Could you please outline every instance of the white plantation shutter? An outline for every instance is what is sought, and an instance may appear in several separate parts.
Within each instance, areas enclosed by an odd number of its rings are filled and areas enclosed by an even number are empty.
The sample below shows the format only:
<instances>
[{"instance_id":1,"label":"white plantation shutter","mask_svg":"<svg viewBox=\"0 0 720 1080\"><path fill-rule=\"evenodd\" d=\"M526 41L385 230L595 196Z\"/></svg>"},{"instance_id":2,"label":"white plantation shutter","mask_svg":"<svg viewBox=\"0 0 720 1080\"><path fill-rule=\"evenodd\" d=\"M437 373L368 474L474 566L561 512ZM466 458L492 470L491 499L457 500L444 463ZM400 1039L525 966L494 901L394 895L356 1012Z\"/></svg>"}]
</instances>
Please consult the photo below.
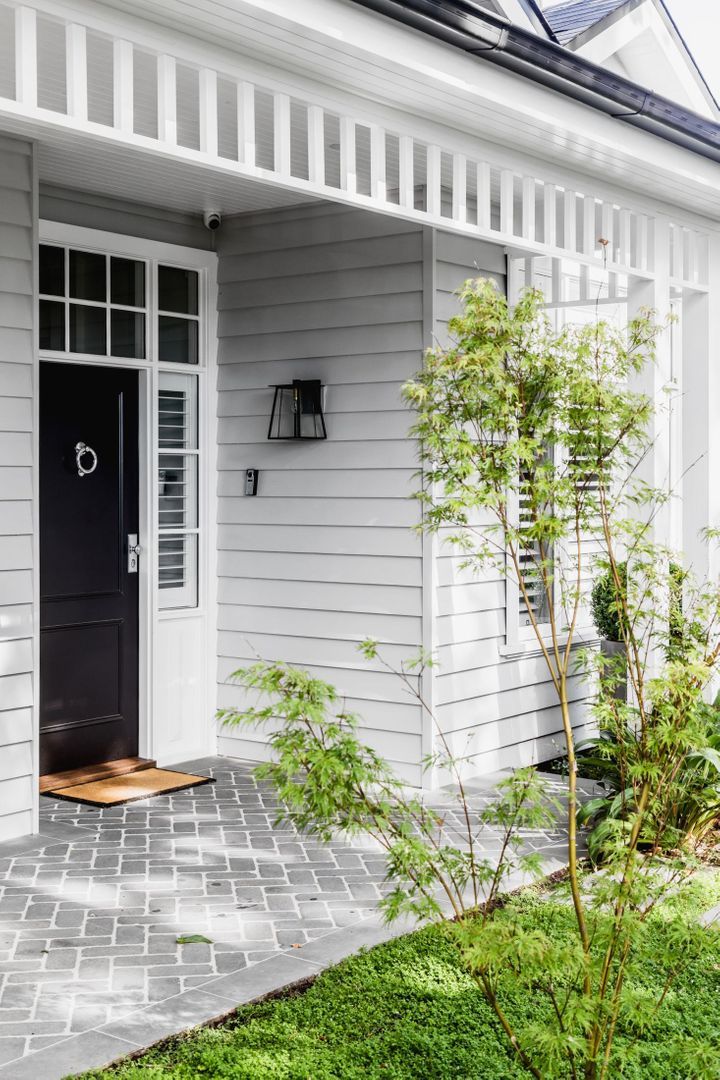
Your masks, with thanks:
<instances>
[{"instance_id":1,"label":"white plantation shutter","mask_svg":"<svg viewBox=\"0 0 720 1080\"><path fill-rule=\"evenodd\" d=\"M589 621L589 596L592 585L594 562L603 549L601 517L599 511L590 513L581 533L580 550L577 543L571 540L568 546L568 563L567 572L574 580L577 573L578 557L582 558L580 585L583 596L583 606L586 610L586 618L581 618L580 623ZM599 478L595 469L595 455L589 456L579 451L569 459L569 466L575 477L578 485L582 484L587 494L588 504L597 506L599 502L600 488Z\"/></svg>"},{"instance_id":2,"label":"white plantation shutter","mask_svg":"<svg viewBox=\"0 0 720 1080\"><path fill-rule=\"evenodd\" d=\"M197 405L197 381L193 376L163 372L159 377L158 403L158 582L161 608L194 607L197 603L198 497Z\"/></svg>"},{"instance_id":3,"label":"white plantation shutter","mask_svg":"<svg viewBox=\"0 0 720 1080\"><path fill-rule=\"evenodd\" d=\"M522 588L518 588L518 619L520 628L532 626L532 614L539 625L548 623L550 616L550 604L538 567L540 556L540 548L537 541L528 539L520 546L519 556L520 572L527 600ZM524 530L531 528L533 521L530 500L530 485L532 481L532 474L527 470L520 472L518 492L518 524L521 537Z\"/></svg>"},{"instance_id":4,"label":"white plantation shutter","mask_svg":"<svg viewBox=\"0 0 720 1080\"><path fill-rule=\"evenodd\" d=\"M583 598L580 624L586 624L589 618L589 595L592 582L594 560L603 549L600 514L591 513L582 531L580 547L571 535L561 554L553 549L545 550L545 560L553 565L549 572L558 587L548 596L539 571L540 549L538 541L528 539L519 549L520 573L525 590L518 588L517 610L518 626L521 630L532 627L532 615L539 626L546 625L550 620L550 604L560 602L559 579L563 578L571 587L575 586L579 554L582 558L580 587ZM585 455L580 451L568 460L568 469L578 482L585 486L589 503L596 505L599 499L599 479L594 470L594 455ZM530 486L533 478L532 472L525 470L520 473L518 488L518 526L521 538L524 529L530 530L533 523Z\"/></svg>"}]
</instances>

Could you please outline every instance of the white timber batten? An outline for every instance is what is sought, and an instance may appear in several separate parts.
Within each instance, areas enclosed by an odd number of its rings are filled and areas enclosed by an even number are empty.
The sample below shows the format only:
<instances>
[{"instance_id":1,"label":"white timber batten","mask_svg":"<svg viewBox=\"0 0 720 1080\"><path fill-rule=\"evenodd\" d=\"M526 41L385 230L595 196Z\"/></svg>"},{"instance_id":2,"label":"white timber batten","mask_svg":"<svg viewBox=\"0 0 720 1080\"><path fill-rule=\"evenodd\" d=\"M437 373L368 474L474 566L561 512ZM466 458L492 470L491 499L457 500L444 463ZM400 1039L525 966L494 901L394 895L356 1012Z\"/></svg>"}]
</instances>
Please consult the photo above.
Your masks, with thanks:
<instances>
[{"instance_id":1,"label":"white timber batten","mask_svg":"<svg viewBox=\"0 0 720 1080\"><path fill-rule=\"evenodd\" d=\"M124 15L120 21L98 16L93 10L49 3L14 7L16 95L0 99L0 113L9 121L28 121L19 133L42 136L50 127L72 131L100 145L109 142L277 186L300 195L332 200L503 244L512 253L563 256L650 278L654 267L654 217L640 203L620 205L612 195L598 197L596 182L585 179L585 190L541 172L516 166L518 159L460 132L409 114L373 107L327 88L311 95L302 79L294 82L269 68L257 77L245 60L173 34L159 39L151 25ZM87 118L94 102L88 81L98 40L112 40L112 115L103 123ZM680 224L687 246L678 280L685 285L705 286L707 271L707 251L692 221ZM155 136L147 135L148 100L136 101L134 67L137 55L153 60L156 74ZM599 243L601 224L609 234L605 251ZM49 27L64 27L64 34L47 31Z\"/></svg>"},{"instance_id":2,"label":"white timber batten","mask_svg":"<svg viewBox=\"0 0 720 1080\"><path fill-rule=\"evenodd\" d=\"M297 87L305 86L308 94L328 97L329 86L334 108L355 113L371 100L374 117L391 125L399 112L441 125L443 131L463 132L502 149L502 166L526 170L529 156L536 162L542 161L546 178L563 185L571 182L571 169L583 169L583 182L577 181L576 190L582 191L590 173L596 196L614 199L620 190L631 192L638 205L654 208L657 202L685 207L714 219L716 204L716 164L524 78L345 0L233 0L208 0L201 6L182 0L113 0L113 7L171 27L241 56L249 77L263 80L270 64L281 81L291 75ZM90 0L75 0L76 5L91 6ZM427 135L428 142L442 142L442 138Z\"/></svg>"}]
</instances>

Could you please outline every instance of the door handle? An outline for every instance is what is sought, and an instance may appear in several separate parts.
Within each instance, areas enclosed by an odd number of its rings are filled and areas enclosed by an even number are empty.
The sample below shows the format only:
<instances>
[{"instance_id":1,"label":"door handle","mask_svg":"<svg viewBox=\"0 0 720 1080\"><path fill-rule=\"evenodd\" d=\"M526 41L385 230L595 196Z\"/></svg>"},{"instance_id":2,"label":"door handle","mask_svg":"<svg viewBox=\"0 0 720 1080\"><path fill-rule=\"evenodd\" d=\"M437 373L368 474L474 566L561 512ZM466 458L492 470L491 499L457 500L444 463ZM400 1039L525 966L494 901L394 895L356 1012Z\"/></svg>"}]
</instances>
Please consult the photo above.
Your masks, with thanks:
<instances>
[{"instance_id":1,"label":"door handle","mask_svg":"<svg viewBox=\"0 0 720 1080\"><path fill-rule=\"evenodd\" d=\"M138 542L138 534L128 534L127 541L127 547L128 551L127 558L127 572L130 574L136 574L138 571L139 554L141 553L141 546Z\"/></svg>"}]
</instances>

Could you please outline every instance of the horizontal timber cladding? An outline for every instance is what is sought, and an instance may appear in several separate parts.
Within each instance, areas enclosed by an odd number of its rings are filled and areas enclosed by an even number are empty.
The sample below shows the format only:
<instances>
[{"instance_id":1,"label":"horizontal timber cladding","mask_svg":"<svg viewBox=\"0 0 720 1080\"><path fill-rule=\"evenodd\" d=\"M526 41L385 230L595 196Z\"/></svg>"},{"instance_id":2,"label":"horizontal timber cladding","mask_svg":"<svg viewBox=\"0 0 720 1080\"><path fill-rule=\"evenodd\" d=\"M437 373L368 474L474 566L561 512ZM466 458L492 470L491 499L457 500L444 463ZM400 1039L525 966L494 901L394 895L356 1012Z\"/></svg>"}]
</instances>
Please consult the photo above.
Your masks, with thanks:
<instances>
[{"instance_id":1,"label":"horizontal timber cladding","mask_svg":"<svg viewBox=\"0 0 720 1080\"><path fill-rule=\"evenodd\" d=\"M347 707L362 717L364 735L412 784L421 782L421 716L419 706L378 662L367 663L357 649L364 637L377 638L387 659L396 666L416 653L422 641L422 541L412 529L419 521L419 504L409 498L416 486L417 450L407 433L413 418L403 404L399 388L421 366L423 343L423 236L419 226L362 211L322 205L228 220L217 235L219 260L218 493L219 704L242 704L246 695L229 679L233 671L261 657L302 665L343 692ZM272 395L269 385L295 379L319 379L326 388L327 442L267 442ZM258 759L266 753L263 733L220 729L220 752ZM259 468L258 496L244 497L244 469Z\"/></svg>"},{"instance_id":2,"label":"horizontal timber cladding","mask_svg":"<svg viewBox=\"0 0 720 1080\"><path fill-rule=\"evenodd\" d=\"M221 706L240 705L248 699L230 676L260 656L300 665L337 686L361 718L367 739L413 784L422 780L422 758L427 749L419 707L379 662L367 663L356 648L364 636L379 639L384 657L397 667L431 639L438 660L433 689L437 717L458 755L472 754L473 770L485 771L554 755L561 726L541 657L506 658L505 583L496 572L473 577L439 535L432 574L433 604L423 603L423 542L413 529L419 522L418 504L410 498L416 486L417 447L407 435L412 419L402 402L401 385L420 368L423 345L448 341L448 321L459 309L456 291L468 277L489 276L505 291L505 255L499 247L438 231L428 263L428 237L412 225L364 212L319 205L226 221L219 235L218 504L218 699ZM300 443L266 441L273 385L297 378L319 378L326 388L327 441ZM256 759L267 754L263 733L220 731L220 751ZM244 470L250 466L260 469L258 495L244 496ZM583 686L577 679L571 689L582 725Z\"/></svg>"},{"instance_id":3,"label":"horizontal timber cladding","mask_svg":"<svg viewBox=\"0 0 720 1080\"><path fill-rule=\"evenodd\" d=\"M463 559L446 541L447 529L438 538L433 578L435 588L433 641L437 663L434 669L433 697L437 719L455 756L468 759L468 771L483 773L549 759L562 751L562 724L543 658L531 650L526 656L505 656L506 628L505 581L490 567L479 574L462 567ZM443 346L449 342L448 320L461 309L456 292L468 278L489 277L505 292L505 258L500 248L455 235L438 232L435 237L434 310L433 328L436 341ZM571 698L579 730L585 722L584 701L587 692L580 678L571 680Z\"/></svg>"},{"instance_id":4,"label":"horizontal timber cladding","mask_svg":"<svg viewBox=\"0 0 720 1080\"><path fill-rule=\"evenodd\" d=\"M141 204L49 185L41 185L39 192L40 218L118 234L142 237L159 242L197 248L212 249L213 234L205 228L197 215L184 214Z\"/></svg>"},{"instance_id":5,"label":"horizontal timber cladding","mask_svg":"<svg viewBox=\"0 0 720 1080\"><path fill-rule=\"evenodd\" d=\"M30 144L0 137L0 841L29 833L33 826L33 611L34 589L33 507L34 364L33 349L33 229L35 214L32 171L32 149Z\"/></svg>"}]
</instances>

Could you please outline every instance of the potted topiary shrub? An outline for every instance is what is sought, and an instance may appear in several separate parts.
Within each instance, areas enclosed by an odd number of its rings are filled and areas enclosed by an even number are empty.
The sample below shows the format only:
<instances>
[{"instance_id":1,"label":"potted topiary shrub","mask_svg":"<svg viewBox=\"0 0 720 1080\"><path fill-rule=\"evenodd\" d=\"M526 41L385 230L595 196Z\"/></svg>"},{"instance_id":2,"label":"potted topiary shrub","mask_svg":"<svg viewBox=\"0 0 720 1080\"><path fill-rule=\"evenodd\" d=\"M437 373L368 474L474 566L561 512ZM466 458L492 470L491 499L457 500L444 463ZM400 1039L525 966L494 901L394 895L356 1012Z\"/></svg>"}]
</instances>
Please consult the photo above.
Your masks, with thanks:
<instances>
[{"instance_id":1,"label":"potted topiary shrub","mask_svg":"<svg viewBox=\"0 0 720 1080\"><path fill-rule=\"evenodd\" d=\"M607 692L619 700L626 701L626 646L622 628L622 620L625 616L625 596L619 596L617 583L609 568L597 577L593 585L591 596L591 608L594 623L601 640L600 645L602 655L606 657L608 662L605 676L602 681ZM627 563L619 563L617 568L620 579L620 586L625 593L627 581Z\"/></svg>"}]
</instances>

